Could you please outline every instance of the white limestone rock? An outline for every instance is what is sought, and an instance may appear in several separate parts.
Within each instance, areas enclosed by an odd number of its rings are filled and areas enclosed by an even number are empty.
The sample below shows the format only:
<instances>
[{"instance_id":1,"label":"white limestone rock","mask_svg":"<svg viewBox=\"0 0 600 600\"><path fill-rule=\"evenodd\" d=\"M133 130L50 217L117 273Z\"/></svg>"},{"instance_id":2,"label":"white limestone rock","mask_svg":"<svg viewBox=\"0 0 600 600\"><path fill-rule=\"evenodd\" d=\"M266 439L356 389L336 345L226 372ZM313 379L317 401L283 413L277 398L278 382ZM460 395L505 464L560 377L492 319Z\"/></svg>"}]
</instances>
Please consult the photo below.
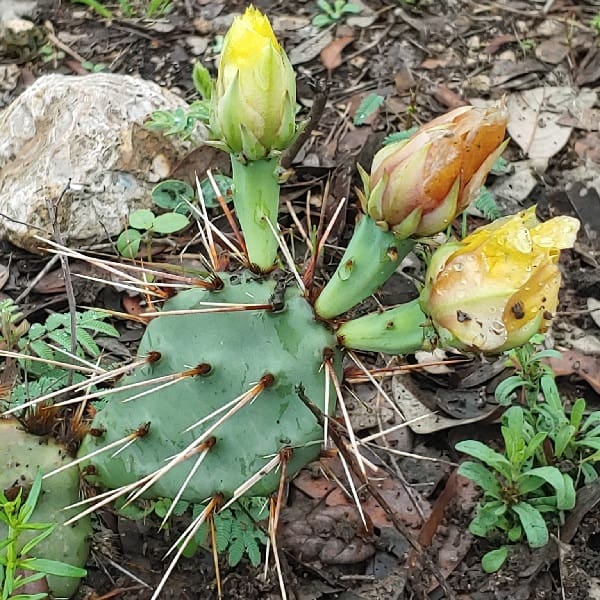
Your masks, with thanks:
<instances>
[{"instance_id":1,"label":"white limestone rock","mask_svg":"<svg viewBox=\"0 0 600 600\"><path fill-rule=\"evenodd\" d=\"M71 186L58 205L57 221L66 243L73 246L90 244L119 234L126 226L129 213L138 208L151 206L150 190L186 153L187 143L146 130L143 125L153 110L188 106L183 100L153 83L129 76L99 73L81 77L57 75L49 75L40 78L0 114L0 234L16 245L35 252L40 244L33 235L52 236L52 224L48 221L48 199L56 201L71 179Z\"/></svg>"}]
</instances>

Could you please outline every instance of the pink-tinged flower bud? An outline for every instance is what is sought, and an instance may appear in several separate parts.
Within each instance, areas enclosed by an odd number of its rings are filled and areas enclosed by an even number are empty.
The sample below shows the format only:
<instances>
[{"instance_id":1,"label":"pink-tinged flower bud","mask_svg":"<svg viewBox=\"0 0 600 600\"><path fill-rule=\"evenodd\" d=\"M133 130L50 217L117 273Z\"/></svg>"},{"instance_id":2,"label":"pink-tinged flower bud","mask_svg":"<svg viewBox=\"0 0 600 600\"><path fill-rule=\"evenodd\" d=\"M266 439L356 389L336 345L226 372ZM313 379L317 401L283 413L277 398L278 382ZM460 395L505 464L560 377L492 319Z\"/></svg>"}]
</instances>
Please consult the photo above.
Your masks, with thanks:
<instances>
[{"instance_id":1,"label":"pink-tinged flower bud","mask_svg":"<svg viewBox=\"0 0 600 600\"><path fill-rule=\"evenodd\" d=\"M444 244L433 254L426 276L425 286L421 295L421 304L424 311L430 317L443 345L464 349L495 353L519 346L526 342L536 333L545 331L557 306L561 278L558 263L560 250L573 247L579 226L578 219L562 215L543 223L537 221L533 207L516 215L500 219L475 231L461 241Z\"/></svg>"},{"instance_id":2,"label":"pink-tinged flower bud","mask_svg":"<svg viewBox=\"0 0 600 600\"><path fill-rule=\"evenodd\" d=\"M363 209L384 229L393 231L397 236L403 238L413 235L431 235L442 230L475 199L491 168L503 151L507 143L504 139L508 114L503 104L492 108L481 109L470 106L458 108L424 125L407 140L390 144L379 151L374 158L370 176L361 170L365 193L359 193Z\"/></svg>"}]
</instances>

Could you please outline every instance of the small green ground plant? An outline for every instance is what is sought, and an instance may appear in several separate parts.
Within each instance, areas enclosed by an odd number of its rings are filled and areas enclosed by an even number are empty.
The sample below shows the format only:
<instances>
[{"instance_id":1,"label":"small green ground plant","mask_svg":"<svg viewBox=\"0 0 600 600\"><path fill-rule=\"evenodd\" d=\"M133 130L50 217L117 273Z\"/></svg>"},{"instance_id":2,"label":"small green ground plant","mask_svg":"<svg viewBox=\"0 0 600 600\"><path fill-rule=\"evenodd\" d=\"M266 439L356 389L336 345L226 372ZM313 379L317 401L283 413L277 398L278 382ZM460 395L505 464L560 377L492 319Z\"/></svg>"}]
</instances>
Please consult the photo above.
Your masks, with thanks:
<instances>
[{"instance_id":1,"label":"small green ground plant","mask_svg":"<svg viewBox=\"0 0 600 600\"><path fill-rule=\"evenodd\" d=\"M86 570L59 561L31 556L37 546L52 534L57 525L52 523L36 523L31 520L42 489L42 473L38 472L25 500L23 488L19 488L16 497L10 501L0 490L0 520L5 526L7 530L6 538L0 542L0 582L2 593L1 600L41 600L48 597L48 593L24 594L19 593L19 588L44 578L48 575L73 578L85 577ZM22 544L21 537L24 531L34 532L35 536ZM23 574L27 572L32 572L31 576Z\"/></svg>"},{"instance_id":2,"label":"small green ground plant","mask_svg":"<svg viewBox=\"0 0 600 600\"><path fill-rule=\"evenodd\" d=\"M509 352L509 363L515 367L516 374L506 379L497 387L496 396L501 405L509 405L511 400L520 403L511 407L505 412L501 429L504 445L503 453L479 441L467 440L456 445L456 449L477 459L484 465L467 460L460 467L458 472L473 481L483 490L483 500L469 529L472 533L480 537L493 538L499 535L511 544L526 540L530 547L537 548L547 544L549 525L560 523L563 512L574 507L576 486L598 479L596 464L600 459L600 411L593 412L584 419L586 402L581 397L574 402L568 415L558 392L553 371L543 360L558 354L555 350L538 350L532 342ZM483 555L482 566L489 573L500 568L508 556L509 546L504 545Z\"/></svg>"},{"instance_id":3,"label":"small green ground plant","mask_svg":"<svg viewBox=\"0 0 600 600\"><path fill-rule=\"evenodd\" d=\"M331 3L326 0L317 0L317 5L320 11L321 12L312 19L312 24L318 27L326 27L339 21L346 15L351 14L357 14L361 12L361 7L354 3L343 0L333 0Z\"/></svg>"}]
</instances>

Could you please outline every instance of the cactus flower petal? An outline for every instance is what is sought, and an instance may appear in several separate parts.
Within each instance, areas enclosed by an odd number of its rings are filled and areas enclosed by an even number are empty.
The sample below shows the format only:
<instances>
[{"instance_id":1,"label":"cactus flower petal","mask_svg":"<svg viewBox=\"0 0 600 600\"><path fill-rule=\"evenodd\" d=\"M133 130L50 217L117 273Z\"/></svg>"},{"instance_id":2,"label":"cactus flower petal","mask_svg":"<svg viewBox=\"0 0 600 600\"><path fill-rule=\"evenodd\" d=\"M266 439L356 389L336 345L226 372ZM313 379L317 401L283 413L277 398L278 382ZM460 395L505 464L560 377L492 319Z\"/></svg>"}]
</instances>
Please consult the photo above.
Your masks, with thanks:
<instances>
[{"instance_id":1,"label":"cactus flower petal","mask_svg":"<svg viewBox=\"0 0 600 600\"><path fill-rule=\"evenodd\" d=\"M477 230L460 242L443 245L433 256L426 277L426 285L421 295L423 310L429 314L443 341L456 347L491 352L499 352L522 344L538 331L544 331L549 325L552 312L557 309L560 272L558 266L559 250L572 247L579 227L578 220L568 216L556 217L542 224L537 221L534 207L516 215L499 220Z\"/></svg>"}]
</instances>

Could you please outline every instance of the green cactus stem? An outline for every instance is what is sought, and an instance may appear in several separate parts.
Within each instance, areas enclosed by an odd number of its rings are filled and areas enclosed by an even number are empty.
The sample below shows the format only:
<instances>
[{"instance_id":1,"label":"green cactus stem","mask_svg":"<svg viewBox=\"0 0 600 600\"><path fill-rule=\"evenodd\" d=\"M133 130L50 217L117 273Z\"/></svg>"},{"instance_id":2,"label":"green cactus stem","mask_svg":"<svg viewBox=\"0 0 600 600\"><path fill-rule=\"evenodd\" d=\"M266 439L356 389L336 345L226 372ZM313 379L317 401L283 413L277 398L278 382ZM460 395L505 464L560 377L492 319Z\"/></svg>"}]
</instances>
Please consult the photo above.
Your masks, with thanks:
<instances>
[{"instance_id":1,"label":"green cactus stem","mask_svg":"<svg viewBox=\"0 0 600 600\"><path fill-rule=\"evenodd\" d=\"M150 323L140 344L139 356L160 351L160 359L137 369L122 381L120 385L147 381L150 385L117 392L108 396L94 419L93 427L105 430L103 437L86 437L79 452L80 457L132 433L143 423L150 422L147 433L116 454L111 450L93 457L98 483L112 489L137 481L163 467L169 458L180 453L223 417L232 401L264 382L262 391L209 434L216 439L197 471L186 484L181 499L198 503L220 492L227 499L253 475L265 467L273 457L286 448L293 449L287 469L289 478L319 454L323 431L294 392L300 383L324 411L326 387L323 358L337 346L334 334L316 319L310 305L296 288L283 288L272 279L262 280L247 272L240 275L221 275L225 285L221 291L193 289L182 292L164 304L165 311L204 308L203 302L270 304L275 309L234 312L159 316ZM145 496L174 498L183 486L196 460L190 457L171 469L148 490ZM151 384L153 379L191 370L198 365L210 365L211 369L165 387ZM274 471L259 480L246 495L267 495L278 489L280 473ZM219 409L219 413L197 427L186 429ZM330 388L329 412L335 411L335 395ZM339 373L341 359L336 351L333 357ZM151 393L129 401L145 388Z\"/></svg>"},{"instance_id":2,"label":"green cactus stem","mask_svg":"<svg viewBox=\"0 0 600 600\"><path fill-rule=\"evenodd\" d=\"M73 504L79 500L79 472L77 468L69 468L43 481L42 491L29 522L30 524L47 523L56 525L51 534L33 547L29 555L40 558L63 562L76 567L84 567L89 551L89 541L92 533L89 518L80 519L75 525L64 527L63 523L76 514L77 509L63 510L65 506ZM32 483L38 471L48 473L70 461L65 449L51 438L43 438L26 432L16 420L0 420L0 453L5 463L0 472L0 488L5 493L16 485L26 487ZM78 578L47 575L47 582L53 598L70 598L75 592L79 584ZM21 534L18 540L19 548L39 534L40 530L32 529ZM0 520L0 541L5 540L7 535L7 526Z\"/></svg>"},{"instance_id":3,"label":"green cactus stem","mask_svg":"<svg viewBox=\"0 0 600 600\"><path fill-rule=\"evenodd\" d=\"M278 176L279 158L275 158L251 161L244 163L231 156L234 186L234 195L233 200L237 216L243 232L249 261L252 267L262 272L268 272L273 269L277 257L278 243L269 223L276 228L277 224L279 201L279 181Z\"/></svg>"},{"instance_id":4,"label":"green cactus stem","mask_svg":"<svg viewBox=\"0 0 600 600\"><path fill-rule=\"evenodd\" d=\"M428 321L420 306L419 298L412 301L382 312L369 314L342 324L337 332L339 342L347 348L366 351L383 352L390 354L406 354L428 347L427 325Z\"/></svg>"},{"instance_id":5,"label":"green cactus stem","mask_svg":"<svg viewBox=\"0 0 600 600\"><path fill-rule=\"evenodd\" d=\"M394 272L406 255L413 249L415 242L408 239L400 240L391 231L385 231L369 216L365 215L358 224L340 263L333 276L322 291L315 304L315 311L321 318L331 319L350 309L376 291Z\"/></svg>"}]
</instances>

